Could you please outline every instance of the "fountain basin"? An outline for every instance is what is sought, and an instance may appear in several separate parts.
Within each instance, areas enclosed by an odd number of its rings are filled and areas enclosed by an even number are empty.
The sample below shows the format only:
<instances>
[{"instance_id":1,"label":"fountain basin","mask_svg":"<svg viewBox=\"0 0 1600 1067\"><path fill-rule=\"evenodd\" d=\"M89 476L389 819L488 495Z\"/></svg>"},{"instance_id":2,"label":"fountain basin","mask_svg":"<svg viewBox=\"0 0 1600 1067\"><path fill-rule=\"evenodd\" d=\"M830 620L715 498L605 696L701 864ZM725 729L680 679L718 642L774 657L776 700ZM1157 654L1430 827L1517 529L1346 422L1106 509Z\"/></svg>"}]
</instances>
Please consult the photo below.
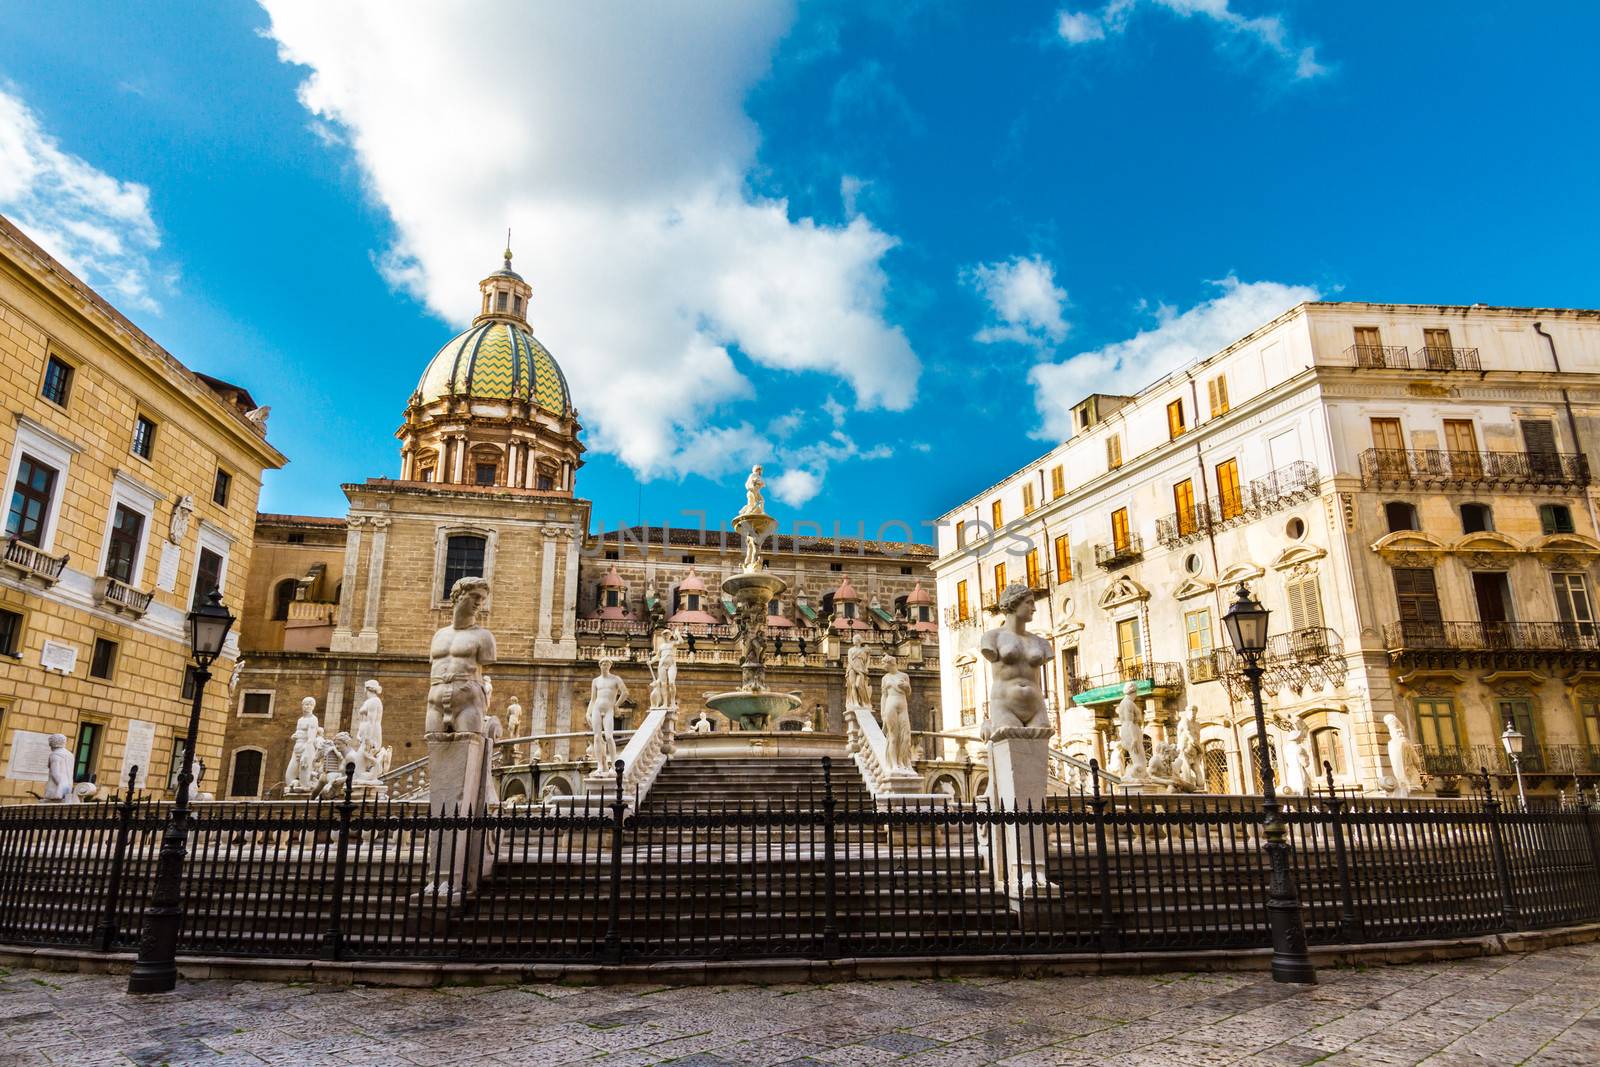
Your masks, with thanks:
<instances>
[{"instance_id":1,"label":"fountain basin","mask_svg":"<svg viewBox=\"0 0 1600 1067\"><path fill-rule=\"evenodd\" d=\"M801 698L794 694L765 691L739 691L706 695L705 700L706 705L739 724L741 730L765 730L773 718L796 708L802 703Z\"/></svg>"},{"instance_id":2,"label":"fountain basin","mask_svg":"<svg viewBox=\"0 0 1600 1067\"><path fill-rule=\"evenodd\" d=\"M747 603L760 609L761 615L765 616L767 602L782 592L787 583L781 578L765 571L739 573L726 578L721 584L723 592L737 603L743 604Z\"/></svg>"}]
</instances>

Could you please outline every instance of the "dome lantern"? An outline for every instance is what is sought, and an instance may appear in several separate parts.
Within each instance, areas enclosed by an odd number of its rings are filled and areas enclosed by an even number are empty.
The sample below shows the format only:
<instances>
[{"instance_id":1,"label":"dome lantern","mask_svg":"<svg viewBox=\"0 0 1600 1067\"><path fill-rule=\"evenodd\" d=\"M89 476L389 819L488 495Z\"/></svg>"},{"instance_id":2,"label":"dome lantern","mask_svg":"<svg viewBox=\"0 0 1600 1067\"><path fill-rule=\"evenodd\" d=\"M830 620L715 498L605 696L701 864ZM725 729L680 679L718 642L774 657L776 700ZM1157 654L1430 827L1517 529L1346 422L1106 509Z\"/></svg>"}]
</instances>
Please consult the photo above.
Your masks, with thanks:
<instances>
[{"instance_id":1,"label":"dome lantern","mask_svg":"<svg viewBox=\"0 0 1600 1067\"><path fill-rule=\"evenodd\" d=\"M482 300L480 313L474 320L474 325L496 320L504 320L528 326L527 311L532 287L512 269L512 253L508 231L503 267L481 280L479 284Z\"/></svg>"}]
</instances>

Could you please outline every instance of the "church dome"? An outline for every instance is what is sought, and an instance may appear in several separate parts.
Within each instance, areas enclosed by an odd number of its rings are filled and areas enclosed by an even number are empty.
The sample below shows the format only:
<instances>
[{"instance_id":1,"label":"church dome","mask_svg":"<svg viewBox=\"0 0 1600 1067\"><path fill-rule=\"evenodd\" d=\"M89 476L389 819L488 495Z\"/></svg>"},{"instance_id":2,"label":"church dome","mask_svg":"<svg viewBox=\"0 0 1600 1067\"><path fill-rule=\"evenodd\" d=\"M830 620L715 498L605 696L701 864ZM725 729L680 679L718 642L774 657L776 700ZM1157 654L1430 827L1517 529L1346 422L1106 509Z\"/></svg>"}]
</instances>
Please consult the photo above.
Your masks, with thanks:
<instances>
[{"instance_id":1,"label":"church dome","mask_svg":"<svg viewBox=\"0 0 1600 1067\"><path fill-rule=\"evenodd\" d=\"M569 388L560 367L547 349L521 324L506 318L481 318L479 322L446 343L430 361L417 386L419 401L424 404L449 397L477 400L518 400L531 403L560 418L572 412Z\"/></svg>"}]
</instances>

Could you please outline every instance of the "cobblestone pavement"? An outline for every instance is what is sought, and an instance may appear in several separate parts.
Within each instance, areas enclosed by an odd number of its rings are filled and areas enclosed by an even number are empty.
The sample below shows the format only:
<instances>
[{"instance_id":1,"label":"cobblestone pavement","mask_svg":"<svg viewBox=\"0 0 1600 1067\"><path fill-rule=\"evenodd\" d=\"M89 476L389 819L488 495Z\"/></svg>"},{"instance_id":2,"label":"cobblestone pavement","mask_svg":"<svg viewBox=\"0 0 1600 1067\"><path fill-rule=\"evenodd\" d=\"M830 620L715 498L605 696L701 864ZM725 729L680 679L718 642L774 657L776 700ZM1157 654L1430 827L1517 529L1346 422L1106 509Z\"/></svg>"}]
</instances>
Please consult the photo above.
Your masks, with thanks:
<instances>
[{"instance_id":1,"label":"cobblestone pavement","mask_svg":"<svg viewBox=\"0 0 1600 1067\"><path fill-rule=\"evenodd\" d=\"M177 994L137 999L125 995L123 977L20 971L0 973L0 1065L257 1065L476 1064L722 1067L729 1065L1003 1064L1016 1067L1075 1064L1119 1065L1294 1064L1567 1065L1600 1063L1600 945L1444 963L1325 971L1317 987L1280 987L1261 974L1193 974L1095 978L916 980L814 985L667 988L514 986L413 990L221 981L183 982Z\"/></svg>"}]
</instances>

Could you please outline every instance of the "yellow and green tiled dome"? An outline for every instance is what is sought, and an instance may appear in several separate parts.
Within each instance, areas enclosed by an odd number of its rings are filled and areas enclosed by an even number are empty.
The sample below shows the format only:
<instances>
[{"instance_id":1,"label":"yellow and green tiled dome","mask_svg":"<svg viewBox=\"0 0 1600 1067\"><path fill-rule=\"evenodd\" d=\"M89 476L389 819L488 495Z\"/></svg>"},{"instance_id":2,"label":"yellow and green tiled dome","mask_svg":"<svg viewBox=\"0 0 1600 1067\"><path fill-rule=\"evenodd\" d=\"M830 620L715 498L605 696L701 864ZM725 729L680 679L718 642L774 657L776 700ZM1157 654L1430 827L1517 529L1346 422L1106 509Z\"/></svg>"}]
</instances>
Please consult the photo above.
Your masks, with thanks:
<instances>
[{"instance_id":1,"label":"yellow and green tiled dome","mask_svg":"<svg viewBox=\"0 0 1600 1067\"><path fill-rule=\"evenodd\" d=\"M422 404L449 396L488 400L524 400L560 417L571 413L570 392L561 370L549 351L526 329L505 320L492 320L478 324L449 341L434 355L417 386Z\"/></svg>"}]
</instances>

